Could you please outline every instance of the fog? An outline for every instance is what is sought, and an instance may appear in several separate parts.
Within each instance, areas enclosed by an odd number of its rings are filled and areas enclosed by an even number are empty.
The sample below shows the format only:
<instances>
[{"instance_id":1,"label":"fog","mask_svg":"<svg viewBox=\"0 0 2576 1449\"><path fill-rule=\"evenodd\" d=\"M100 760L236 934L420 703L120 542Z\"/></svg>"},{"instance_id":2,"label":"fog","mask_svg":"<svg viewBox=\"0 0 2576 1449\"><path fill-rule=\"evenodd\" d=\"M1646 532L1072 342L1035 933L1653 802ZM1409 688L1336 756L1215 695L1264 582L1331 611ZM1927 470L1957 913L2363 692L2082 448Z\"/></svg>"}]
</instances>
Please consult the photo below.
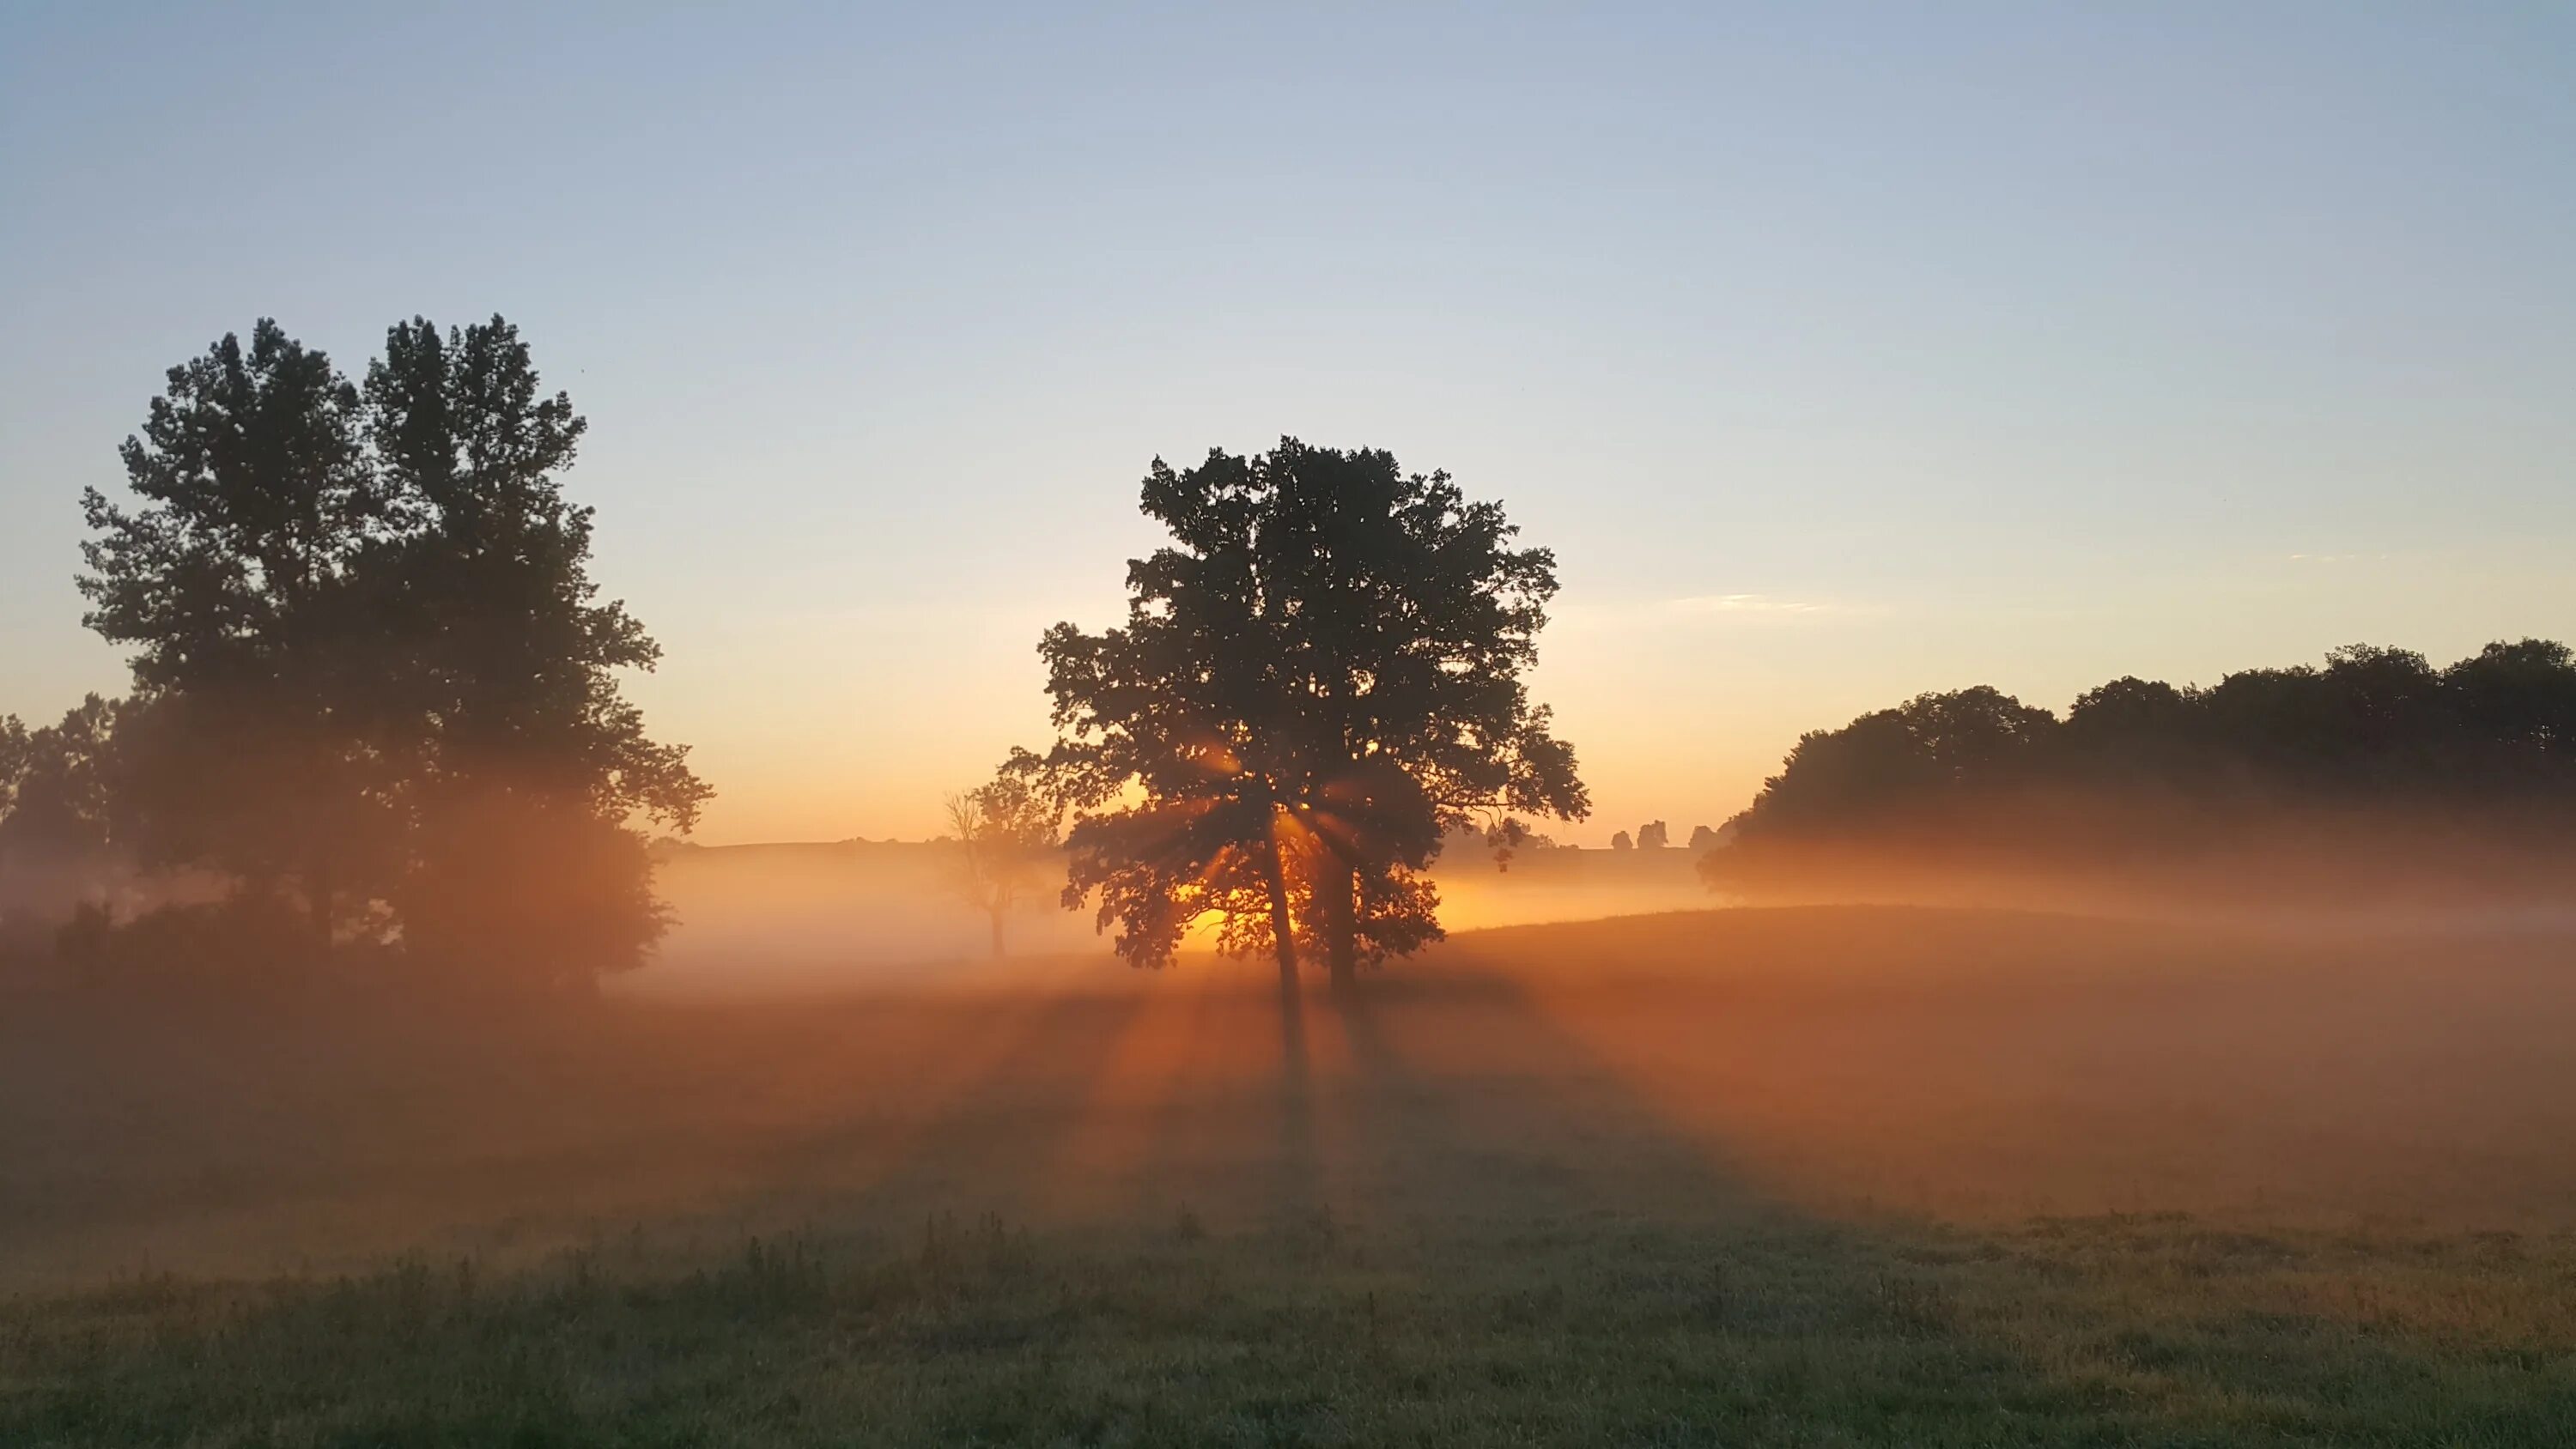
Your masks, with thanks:
<instances>
[{"instance_id":1,"label":"fog","mask_svg":"<svg viewBox=\"0 0 2576 1449\"><path fill-rule=\"evenodd\" d=\"M956 848L947 842L856 842L682 849L663 852L654 883L678 922L652 964L612 988L657 997L800 995L903 985L972 986L1009 971L991 960L987 921L955 892ZM1435 864L1444 922L1451 931L1707 906L1713 900L1689 852L1678 849L1630 851L1552 849L1519 851L1503 869L1486 853L1456 852ZM1065 911L1049 888L1005 919L1006 942L1012 955L1097 956L1106 969L1118 969L1088 910ZM1213 943L1212 927L1200 935L1200 945Z\"/></svg>"},{"instance_id":2,"label":"fog","mask_svg":"<svg viewBox=\"0 0 2576 1449\"><path fill-rule=\"evenodd\" d=\"M0 1135L11 1171L0 1205L0 1277L35 1287L161 1270L296 1275L413 1251L503 1264L576 1244L690 1245L812 1225L900 1233L932 1212L1040 1223L1165 1221L1185 1210L1220 1232L1320 1210L1384 1223L1485 1212L1699 1214L1758 1200L1829 1218L1900 1213L1969 1222L2139 1211L2382 1229L2562 1226L2576 1197L2576 1064L2563 1047L2576 998L2576 936L2546 920L2335 931L2284 921L1883 906L1707 909L1686 863L1589 852L1457 887L1462 920L1450 943L1370 976L1356 1004L1314 993L1283 1006L1270 965L1189 953L1167 972L1122 968L1074 917L1014 922L1021 956L986 960L978 921L932 896L922 848L842 847L692 855L665 876L686 917L665 961L590 1007L493 1019L390 998L180 1007L59 1002L0 1021ZM1696 908L1547 924L1507 924L1514 913L1604 913L1662 901Z\"/></svg>"},{"instance_id":3,"label":"fog","mask_svg":"<svg viewBox=\"0 0 2576 1449\"><path fill-rule=\"evenodd\" d=\"M2140 829L2045 854L2009 834L1883 832L1866 844L1727 846L1709 860L1681 849L1459 851L1434 866L1450 941L1368 974L1355 1001L1317 989L1283 1002L1270 962L1220 959L1202 934L1170 970L1132 970L1048 887L1005 917L1001 957L944 841L660 849L652 870L675 923L650 963L587 999L513 1005L421 994L417 978L263 997L162 979L150 991L23 994L0 1022L0 1288L60 1288L167 1270L247 1278L334 1271L412 1252L500 1266L613 1241L660 1253L775 1232L892 1233L941 1213L1047 1225L1199 1220L1222 1232L1322 1213L1388 1222L1605 1212L1685 1219L1763 1203L1804 1216L1986 1223L2143 1212L2373 1232L2564 1229L2576 1204L2576 1067L2563 1042L2576 1010L2576 923L2558 856L2530 841L2383 813L2268 817L2218 836Z\"/></svg>"},{"instance_id":4,"label":"fog","mask_svg":"<svg viewBox=\"0 0 2576 1449\"><path fill-rule=\"evenodd\" d=\"M1785 842L1717 851L1704 878L1701 855L1685 850L1522 849L1500 869L1488 853L1460 847L1434 862L1443 923L1452 933L1725 906L1868 905L2040 911L2129 921L2291 930L2321 940L2386 932L2576 932L2576 853L2424 810L2237 811L2222 830L2188 818L2141 816L2134 803L2066 797L2027 808L1981 832L1884 832L1865 842ZM612 981L611 991L660 999L794 997L905 987L971 988L1009 977L1011 964L992 959L988 922L956 892L956 847L946 842L852 842L676 849L662 853L654 881L677 923L647 968ZM1005 918L1009 954L1088 959L1119 970L1089 911L1060 908L1051 883Z\"/></svg>"}]
</instances>

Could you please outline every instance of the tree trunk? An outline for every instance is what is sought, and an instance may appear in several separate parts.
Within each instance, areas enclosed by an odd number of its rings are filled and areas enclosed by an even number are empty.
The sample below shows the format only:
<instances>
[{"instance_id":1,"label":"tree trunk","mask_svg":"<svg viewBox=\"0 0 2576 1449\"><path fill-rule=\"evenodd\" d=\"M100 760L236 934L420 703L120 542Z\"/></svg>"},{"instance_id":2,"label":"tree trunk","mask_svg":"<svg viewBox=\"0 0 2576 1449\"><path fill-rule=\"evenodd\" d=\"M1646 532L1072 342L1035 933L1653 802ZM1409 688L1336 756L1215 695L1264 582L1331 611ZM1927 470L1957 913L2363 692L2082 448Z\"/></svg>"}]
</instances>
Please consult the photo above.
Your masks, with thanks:
<instances>
[{"instance_id":1,"label":"tree trunk","mask_svg":"<svg viewBox=\"0 0 2576 1449\"><path fill-rule=\"evenodd\" d=\"M1349 861L1328 847L1318 870L1316 889L1326 945L1330 985L1337 996L1348 996L1356 987L1356 938L1355 873Z\"/></svg>"},{"instance_id":2,"label":"tree trunk","mask_svg":"<svg viewBox=\"0 0 2576 1449\"><path fill-rule=\"evenodd\" d=\"M990 953L993 958L1000 959L1005 957L1004 912L997 909L990 912Z\"/></svg>"},{"instance_id":3,"label":"tree trunk","mask_svg":"<svg viewBox=\"0 0 2576 1449\"><path fill-rule=\"evenodd\" d=\"M1294 936L1294 929L1280 848L1274 837L1265 858L1265 881L1270 904L1271 923L1283 997L1294 997L1298 984L1298 968Z\"/></svg>"}]
</instances>

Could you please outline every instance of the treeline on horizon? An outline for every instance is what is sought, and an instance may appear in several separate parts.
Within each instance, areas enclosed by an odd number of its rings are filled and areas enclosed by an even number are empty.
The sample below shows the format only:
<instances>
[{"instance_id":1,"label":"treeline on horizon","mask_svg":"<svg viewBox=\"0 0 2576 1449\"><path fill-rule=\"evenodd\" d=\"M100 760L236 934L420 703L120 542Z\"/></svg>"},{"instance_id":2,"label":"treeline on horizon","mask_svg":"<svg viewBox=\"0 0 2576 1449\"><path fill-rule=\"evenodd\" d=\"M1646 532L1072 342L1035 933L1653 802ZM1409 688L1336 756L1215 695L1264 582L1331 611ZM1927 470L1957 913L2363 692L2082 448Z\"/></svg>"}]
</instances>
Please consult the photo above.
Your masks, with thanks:
<instances>
[{"instance_id":1,"label":"treeline on horizon","mask_svg":"<svg viewBox=\"0 0 2576 1449\"><path fill-rule=\"evenodd\" d=\"M1881 866L2151 871L2203 857L2248 866L2263 845L2307 854L2307 886L2361 894L2399 877L2526 894L2533 883L2564 896L2563 853L2576 849L2576 651L2556 640L2499 641L2442 668L2404 648L2357 645L2332 651L2322 664L2240 670L2205 688L2123 676L2082 694L2062 718L1987 686L1927 695L1803 737L1749 807L1730 823L1731 847L1703 857L1702 874L1719 889L1777 885L1813 871ZM2250 890L2279 887L2282 873L2258 872L2233 882ZM2508 882L2496 867L2516 861L2538 868Z\"/></svg>"}]
</instances>

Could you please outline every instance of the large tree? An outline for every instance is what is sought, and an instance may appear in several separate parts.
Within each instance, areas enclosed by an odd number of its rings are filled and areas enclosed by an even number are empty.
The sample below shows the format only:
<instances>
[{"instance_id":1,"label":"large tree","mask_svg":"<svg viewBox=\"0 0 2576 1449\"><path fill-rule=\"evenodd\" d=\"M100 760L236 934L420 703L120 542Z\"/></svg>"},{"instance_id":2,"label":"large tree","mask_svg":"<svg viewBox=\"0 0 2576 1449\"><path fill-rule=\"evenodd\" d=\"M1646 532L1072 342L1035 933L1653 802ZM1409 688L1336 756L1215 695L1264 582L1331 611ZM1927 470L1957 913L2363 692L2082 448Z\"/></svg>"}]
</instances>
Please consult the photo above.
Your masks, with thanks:
<instances>
[{"instance_id":1,"label":"large tree","mask_svg":"<svg viewBox=\"0 0 2576 1449\"><path fill-rule=\"evenodd\" d=\"M587 425L561 390L548 396L517 329L500 317L445 333L423 318L394 326L366 379L363 409L395 527L371 559L372 606L405 659L404 718L413 725L408 765L416 832L410 868L397 896L407 940L425 953L518 979L573 984L636 963L665 927L650 890L650 861L635 818L689 830L709 790L686 765L687 748L654 742L619 685L619 671L653 669L660 650L619 601L600 602L589 574L594 512L564 497L561 475L572 466Z\"/></svg>"},{"instance_id":2,"label":"large tree","mask_svg":"<svg viewBox=\"0 0 2576 1449\"><path fill-rule=\"evenodd\" d=\"M248 895L301 902L323 949L352 922L395 924L414 958L526 984L571 984L637 961L663 929L638 818L689 828L707 792L678 748L650 740L617 675L654 664L659 650L621 604L599 601L588 574L593 514L565 499L560 482L585 429L563 393L546 395L517 331L501 318L445 333L421 319L394 327L362 391L268 320L177 370L123 456L138 508L87 492L90 626L134 646L135 699L118 724L118 821L150 863L211 867Z\"/></svg>"},{"instance_id":3,"label":"large tree","mask_svg":"<svg viewBox=\"0 0 2576 1449\"><path fill-rule=\"evenodd\" d=\"M262 318L247 348L229 334L201 357L168 371L166 390L121 451L129 487L142 506L129 511L85 489L84 515L98 535L83 545L89 626L111 641L130 645L138 719L130 732L132 836L147 862L210 864L252 891L301 901L317 944L327 948L350 906L381 891L391 869L394 811L387 778L379 681L386 661L355 610L358 561L388 528L387 496L364 448L357 391L320 351L307 349Z\"/></svg>"},{"instance_id":4,"label":"large tree","mask_svg":"<svg viewBox=\"0 0 2576 1449\"><path fill-rule=\"evenodd\" d=\"M1173 541L1129 566L1127 623L1095 635L1059 623L1041 641L1059 739L1047 759L1078 814L1070 834L1069 905L1095 896L1124 956L1139 965L1167 963L1192 922L1215 913L1222 950L1274 952L1284 986L1294 985L1300 945L1321 953L1337 986L1348 985L1359 966L1439 939L1436 890L1423 874L1445 830L1476 824L1517 836L1516 812L1580 819L1589 809L1573 756L1523 682L1557 581L1548 550L1512 547L1516 532L1497 503L1468 501L1446 473L1406 474L1387 451L1316 449L1288 437L1266 455L1211 454L1197 467L1176 471L1157 458L1143 484L1142 508Z\"/></svg>"}]
</instances>

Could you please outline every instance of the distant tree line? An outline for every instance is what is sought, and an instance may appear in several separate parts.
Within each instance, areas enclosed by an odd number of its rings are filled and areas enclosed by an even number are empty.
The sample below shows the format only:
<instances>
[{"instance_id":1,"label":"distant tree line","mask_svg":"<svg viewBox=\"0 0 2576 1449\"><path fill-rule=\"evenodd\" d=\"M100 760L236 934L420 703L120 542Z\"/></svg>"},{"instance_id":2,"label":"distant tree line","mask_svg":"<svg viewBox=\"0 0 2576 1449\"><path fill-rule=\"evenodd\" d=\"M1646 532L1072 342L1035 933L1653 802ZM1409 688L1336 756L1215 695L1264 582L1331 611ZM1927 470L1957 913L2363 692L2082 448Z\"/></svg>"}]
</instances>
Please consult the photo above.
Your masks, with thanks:
<instances>
[{"instance_id":1,"label":"distant tree line","mask_svg":"<svg viewBox=\"0 0 2576 1449\"><path fill-rule=\"evenodd\" d=\"M1608 847L1615 851L1660 851L1672 848L1669 827L1666 821L1654 820L1642 825L1633 836L1626 830L1615 832ZM1694 827L1687 848L1694 852L1703 852L1724 843L1727 836L1722 832L1703 824Z\"/></svg>"},{"instance_id":2,"label":"distant tree line","mask_svg":"<svg viewBox=\"0 0 2576 1449\"><path fill-rule=\"evenodd\" d=\"M620 603L599 601L588 573L594 516L561 488L586 427L563 392L546 393L516 328L500 319L446 332L421 319L396 325L358 383L267 320L175 368L122 455L130 501L85 489L87 626L131 651L132 692L121 701L89 700L53 726L0 722L0 908L14 952L90 973L199 969L294 973L364 958L509 988L571 989L638 962L665 928L641 823L689 830L709 793L679 747L654 742L617 682L620 670L652 668L659 649Z\"/></svg>"},{"instance_id":3,"label":"distant tree line","mask_svg":"<svg viewBox=\"0 0 2576 1449\"><path fill-rule=\"evenodd\" d=\"M2471 822L2506 839L2576 834L2576 656L2559 641L2498 642L2443 668L2406 649L2358 645L2333 651L2321 665L2243 670L2204 688L2125 677L2083 693L2063 719L1987 686L1929 695L1803 737L1749 807L1730 823L1737 848L1708 855L1702 871L1723 884L1798 846L1897 844L1924 850L2149 853L2227 836L2248 822L2372 811L2392 820Z\"/></svg>"}]
</instances>

